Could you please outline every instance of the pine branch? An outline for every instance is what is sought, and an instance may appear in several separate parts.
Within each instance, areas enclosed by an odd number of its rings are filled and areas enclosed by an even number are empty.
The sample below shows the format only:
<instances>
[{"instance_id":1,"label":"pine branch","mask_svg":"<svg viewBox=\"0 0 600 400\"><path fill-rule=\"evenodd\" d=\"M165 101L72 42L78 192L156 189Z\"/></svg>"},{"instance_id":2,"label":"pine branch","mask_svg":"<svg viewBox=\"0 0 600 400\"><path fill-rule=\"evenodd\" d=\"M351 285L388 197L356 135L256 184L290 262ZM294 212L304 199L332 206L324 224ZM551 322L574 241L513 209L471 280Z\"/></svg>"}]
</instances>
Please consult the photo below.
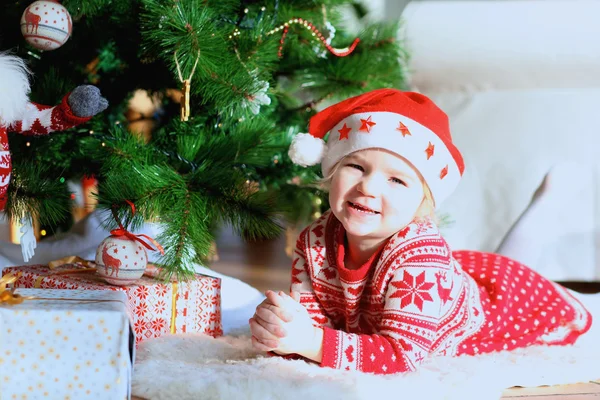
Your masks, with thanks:
<instances>
[{"instance_id":1,"label":"pine branch","mask_svg":"<svg viewBox=\"0 0 600 400\"><path fill-rule=\"evenodd\" d=\"M14 171L11 177L11 183L9 187L8 198L5 211L9 220L16 222L26 215L29 214L43 225L57 225L65 221L71 208L71 202L66 190L66 183L62 182L54 176L49 177L43 165L37 165L32 168L25 168L22 161L13 161Z\"/></svg>"}]
</instances>

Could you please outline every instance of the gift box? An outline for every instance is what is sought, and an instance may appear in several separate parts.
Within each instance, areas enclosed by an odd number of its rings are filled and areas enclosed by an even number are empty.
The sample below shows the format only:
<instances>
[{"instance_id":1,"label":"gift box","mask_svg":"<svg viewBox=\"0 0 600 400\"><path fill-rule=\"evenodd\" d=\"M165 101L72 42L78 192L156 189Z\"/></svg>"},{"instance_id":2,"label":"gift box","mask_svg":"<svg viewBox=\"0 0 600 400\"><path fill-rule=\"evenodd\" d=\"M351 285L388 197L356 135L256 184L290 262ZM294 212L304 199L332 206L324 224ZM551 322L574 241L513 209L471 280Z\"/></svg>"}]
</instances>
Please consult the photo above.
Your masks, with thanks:
<instances>
[{"instance_id":1,"label":"gift box","mask_svg":"<svg viewBox=\"0 0 600 400\"><path fill-rule=\"evenodd\" d=\"M129 399L135 353L135 339L126 308L127 298L124 293L109 291L17 289L15 293L25 297L21 304L8 304L6 297L10 290L3 291L0 306L0 359L1 399Z\"/></svg>"},{"instance_id":2,"label":"gift box","mask_svg":"<svg viewBox=\"0 0 600 400\"><path fill-rule=\"evenodd\" d=\"M95 272L79 271L82 267L77 264L66 264L51 268L43 265L12 267L5 268L3 274L19 274L19 278L14 284L15 288L68 289L123 291L128 297L128 309L130 313L137 342L171 333L182 333L191 332L208 334L214 337L222 335L220 291L221 279L198 274L192 280L185 282L163 282L157 279L157 268L149 268L147 273L134 284L127 286L114 286L107 283Z\"/></svg>"}]
</instances>

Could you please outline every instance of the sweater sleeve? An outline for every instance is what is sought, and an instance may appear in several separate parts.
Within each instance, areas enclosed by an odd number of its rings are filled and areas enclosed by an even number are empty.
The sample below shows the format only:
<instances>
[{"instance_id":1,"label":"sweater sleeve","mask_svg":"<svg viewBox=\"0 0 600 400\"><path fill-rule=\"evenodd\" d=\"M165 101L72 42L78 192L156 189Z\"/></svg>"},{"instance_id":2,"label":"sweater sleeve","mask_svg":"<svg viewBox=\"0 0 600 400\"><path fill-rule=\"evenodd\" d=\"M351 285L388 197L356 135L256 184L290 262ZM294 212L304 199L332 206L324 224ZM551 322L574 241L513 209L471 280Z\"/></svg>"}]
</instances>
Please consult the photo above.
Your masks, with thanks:
<instances>
[{"instance_id":1,"label":"sweater sleeve","mask_svg":"<svg viewBox=\"0 0 600 400\"><path fill-rule=\"evenodd\" d=\"M67 94L59 105L53 107L34 103L28 103L22 119L10 125L7 129L10 132L14 132L26 135L44 135L54 131L61 131L89 121L92 117L78 117L74 115L67 101L69 94Z\"/></svg>"},{"instance_id":2,"label":"sweater sleeve","mask_svg":"<svg viewBox=\"0 0 600 400\"><path fill-rule=\"evenodd\" d=\"M308 251L309 228L306 228L300 235L297 241L292 264L291 275L291 290L300 293L300 302L307 310L314 322L314 326L325 327L333 327L332 321L326 314L318 298L315 293L312 281L312 275L310 266L307 260L306 251Z\"/></svg>"},{"instance_id":3,"label":"sweater sleeve","mask_svg":"<svg viewBox=\"0 0 600 400\"><path fill-rule=\"evenodd\" d=\"M422 265L414 264L401 266L393 274L386 288L384 305L381 315L380 330L375 334L354 334L328 328L324 328L323 355L321 365L335 369L352 370L382 374L413 371L430 352L437 335L442 309L442 297L436 289L436 279L442 269L448 271L447 268L426 267Z\"/></svg>"}]
</instances>

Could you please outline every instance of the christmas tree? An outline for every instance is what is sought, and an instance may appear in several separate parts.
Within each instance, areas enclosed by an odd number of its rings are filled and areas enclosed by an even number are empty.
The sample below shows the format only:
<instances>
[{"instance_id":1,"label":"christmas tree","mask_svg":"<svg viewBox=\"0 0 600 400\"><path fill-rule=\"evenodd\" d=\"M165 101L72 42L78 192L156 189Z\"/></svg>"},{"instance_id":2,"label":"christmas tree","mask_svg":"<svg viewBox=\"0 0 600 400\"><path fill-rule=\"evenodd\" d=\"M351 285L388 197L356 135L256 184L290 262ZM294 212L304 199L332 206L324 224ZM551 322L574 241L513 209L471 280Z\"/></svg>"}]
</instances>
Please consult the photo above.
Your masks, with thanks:
<instances>
[{"instance_id":1,"label":"christmas tree","mask_svg":"<svg viewBox=\"0 0 600 400\"><path fill-rule=\"evenodd\" d=\"M290 225L307 223L327 208L327 201L318 184L320 168L301 168L290 162L286 151L295 133L307 131L309 117L332 102L381 87L404 88L406 55L397 39L398 24L366 23L356 35L343 29L343 15L354 11L360 20L365 12L359 4L341 0L65 0L61 3L71 16L73 31L65 45L50 51L41 50L33 43L27 43L17 24L23 16L22 29L32 29L27 24L36 23L31 0L4 4L0 29L0 50L9 50L26 60L33 73L31 100L41 104L56 105L69 90L82 83L97 85L111 106L83 126L45 136L10 135L13 169L5 213L15 221L30 212L51 233L71 222L71 194L66 182L92 175L98 180L98 207L107 211L107 223L116 228L117 219L126 222L132 232L145 221L160 221L166 228L158 240L166 250L160 266L183 279L192 272L191 263L209 255L216 227L230 223L240 235L252 240L277 236L282 215ZM142 89L157 106L147 114L131 112L131 99ZM151 121L151 132L141 136L134 127L134 118ZM136 214L132 213L127 200L136 205Z\"/></svg>"}]
</instances>

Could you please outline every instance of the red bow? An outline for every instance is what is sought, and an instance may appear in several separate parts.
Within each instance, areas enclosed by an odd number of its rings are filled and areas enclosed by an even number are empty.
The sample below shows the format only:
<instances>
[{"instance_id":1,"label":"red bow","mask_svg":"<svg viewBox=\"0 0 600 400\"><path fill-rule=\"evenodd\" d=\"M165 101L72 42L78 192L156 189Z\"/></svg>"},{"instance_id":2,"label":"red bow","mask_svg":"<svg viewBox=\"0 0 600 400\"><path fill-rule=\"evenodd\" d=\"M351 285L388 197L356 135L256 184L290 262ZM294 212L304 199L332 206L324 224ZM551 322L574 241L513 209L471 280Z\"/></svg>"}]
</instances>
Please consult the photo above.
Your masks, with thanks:
<instances>
[{"instance_id":1,"label":"red bow","mask_svg":"<svg viewBox=\"0 0 600 400\"><path fill-rule=\"evenodd\" d=\"M155 240L149 236L144 234L140 234L136 235L126 230L118 218L116 214L113 209L113 214L119 225L119 228L111 230L111 235L116 236L125 236L131 240L137 241L149 250L156 251L151 245L144 241L141 237L147 238L156 248L163 256L164 254L164 250L162 246ZM128 200L124 200L132 207L132 216L135 215L136 210L134 204Z\"/></svg>"}]
</instances>

